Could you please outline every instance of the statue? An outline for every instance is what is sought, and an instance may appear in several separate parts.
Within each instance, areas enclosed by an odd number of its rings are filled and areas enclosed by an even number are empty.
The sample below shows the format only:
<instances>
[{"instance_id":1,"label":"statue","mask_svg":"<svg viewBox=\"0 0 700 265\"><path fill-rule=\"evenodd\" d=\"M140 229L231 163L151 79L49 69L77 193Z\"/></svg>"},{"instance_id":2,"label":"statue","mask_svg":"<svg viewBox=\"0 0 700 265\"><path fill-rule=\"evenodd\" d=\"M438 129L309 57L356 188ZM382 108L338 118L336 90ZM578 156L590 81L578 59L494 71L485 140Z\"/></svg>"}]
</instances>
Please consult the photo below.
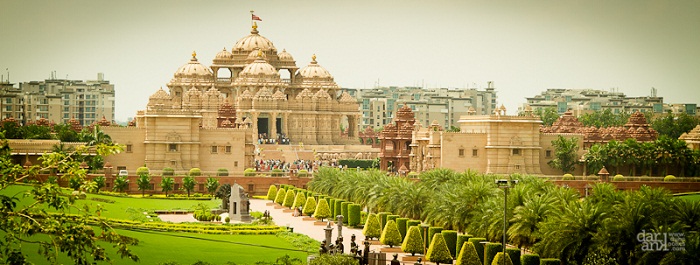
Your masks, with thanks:
<instances>
[{"instance_id":1,"label":"statue","mask_svg":"<svg viewBox=\"0 0 700 265\"><path fill-rule=\"evenodd\" d=\"M368 241L364 241L363 244L365 245L363 259L363 264L365 265L369 264L369 255L370 247L371 243Z\"/></svg>"},{"instance_id":2,"label":"statue","mask_svg":"<svg viewBox=\"0 0 700 265\"><path fill-rule=\"evenodd\" d=\"M393 260L391 260L390 265L401 265L400 261L398 259L398 254L393 254Z\"/></svg>"},{"instance_id":3,"label":"statue","mask_svg":"<svg viewBox=\"0 0 700 265\"><path fill-rule=\"evenodd\" d=\"M320 246L319 253L320 255L327 254L328 254L328 250L326 246L326 242L327 241L323 240Z\"/></svg>"},{"instance_id":4,"label":"statue","mask_svg":"<svg viewBox=\"0 0 700 265\"><path fill-rule=\"evenodd\" d=\"M343 254L344 253L344 249L343 240L342 236L340 237L338 237L336 241L336 251L335 253Z\"/></svg>"},{"instance_id":5,"label":"statue","mask_svg":"<svg viewBox=\"0 0 700 265\"><path fill-rule=\"evenodd\" d=\"M359 248L356 242L355 243L356 236L353 234L352 233L351 240L351 248L350 252L354 254L356 254L357 253Z\"/></svg>"}]
</instances>

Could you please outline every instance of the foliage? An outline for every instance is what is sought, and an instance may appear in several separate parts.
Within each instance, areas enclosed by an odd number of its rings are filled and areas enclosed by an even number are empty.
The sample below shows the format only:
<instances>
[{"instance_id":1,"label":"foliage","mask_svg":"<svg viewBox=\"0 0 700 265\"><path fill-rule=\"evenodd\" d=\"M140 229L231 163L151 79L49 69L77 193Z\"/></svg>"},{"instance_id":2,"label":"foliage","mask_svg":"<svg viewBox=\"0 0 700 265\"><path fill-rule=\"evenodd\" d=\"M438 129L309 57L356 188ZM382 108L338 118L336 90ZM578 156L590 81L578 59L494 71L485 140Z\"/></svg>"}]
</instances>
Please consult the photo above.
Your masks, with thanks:
<instances>
[{"instance_id":1,"label":"foliage","mask_svg":"<svg viewBox=\"0 0 700 265\"><path fill-rule=\"evenodd\" d=\"M576 137L568 138L568 139L561 135L558 135L557 139L553 140L551 143L555 150L554 159L548 162L548 165L553 168L561 170L565 173L570 173L574 170L576 165L578 162L578 158L577 154L578 148L578 140Z\"/></svg>"},{"instance_id":2,"label":"foliage","mask_svg":"<svg viewBox=\"0 0 700 265\"><path fill-rule=\"evenodd\" d=\"M473 245L477 253L477 257L479 257L481 263L482 262L483 264L484 254L484 245L480 243L486 241L486 238L471 238L467 241L469 242Z\"/></svg>"},{"instance_id":3,"label":"foliage","mask_svg":"<svg viewBox=\"0 0 700 265\"><path fill-rule=\"evenodd\" d=\"M244 171L244 176L255 176L255 172L257 171L253 168L246 168Z\"/></svg>"},{"instance_id":4,"label":"foliage","mask_svg":"<svg viewBox=\"0 0 700 265\"><path fill-rule=\"evenodd\" d=\"M551 107L547 108L537 108L534 112L533 114L540 117L540 118L543 122L543 126L551 126L559 117L559 115L554 107Z\"/></svg>"},{"instance_id":5,"label":"foliage","mask_svg":"<svg viewBox=\"0 0 700 265\"><path fill-rule=\"evenodd\" d=\"M286 191L284 188L280 188L277 192L277 194L275 197L275 198L274 202L280 205L281 205L285 202L284 201L286 195Z\"/></svg>"},{"instance_id":6,"label":"foliage","mask_svg":"<svg viewBox=\"0 0 700 265\"><path fill-rule=\"evenodd\" d=\"M162 169L162 176L173 176L174 174L174 169L169 167L166 167Z\"/></svg>"},{"instance_id":7,"label":"foliage","mask_svg":"<svg viewBox=\"0 0 700 265\"><path fill-rule=\"evenodd\" d=\"M297 176L300 177L307 177L308 175L308 171L304 169L299 170L297 172Z\"/></svg>"},{"instance_id":8,"label":"foliage","mask_svg":"<svg viewBox=\"0 0 700 265\"><path fill-rule=\"evenodd\" d=\"M229 174L228 169L224 168L220 168L218 169L217 170L217 176L229 176Z\"/></svg>"},{"instance_id":9,"label":"foliage","mask_svg":"<svg viewBox=\"0 0 700 265\"><path fill-rule=\"evenodd\" d=\"M436 233L433 237L431 241L430 246L427 251L425 258L429 261L434 262L438 264L443 263L452 263L452 257L444 239L441 233Z\"/></svg>"},{"instance_id":10,"label":"foliage","mask_svg":"<svg viewBox=\"0 0 700 265\"><path fill-rule=\"evenodd\" d=\"M521 265L521 250L517 248L506 248L506 252L507 256L511 259L513 264L516 265Z\"/></svg>"},{"instance_id":11,"label":"foliage","mask_svg":"<svg viewBox=\"0 0 700 265\"><path fill-rule=\"evenodd\" d=\"M215 193L219 186L220 185L219 180L218 178L210 177L206 178L205 187L209 193L213 195Z\"/></svg>"},{"instance_id":12,"label":"foliage","mask_svg":"<svg viewBox=\"0 0 700 265\"><path fill-rule=\"evenodd\" d=\"M160 186L162 191L164 192L166 197L167 197L168 193L174 189L174 178L172 177L162 177L161 180Z\"/></svg>"},{"instance_id":13,"label":"foliage","mask_svg":"<svg viewBox=\"0 0 700 265\"><path fill-rule=\"evenodd\" d=\"M620 126L625 125L631 115L623 112L618 114L613 113L611 109L604 109L606 110L587 113L583 114L578 117L579 121L586 127L594 126L598 128L605 127L611 127Z\"/></svg>"},{"instance_id":14,"label":"foliage","mask_svg":"<svg viewBox=\"0 0 700 265\"><path fill-rule=\"evenodd\" d=\"M96 186L96 190L99 192L100 190L106 186L106 179L105 177L101 175L94 178L93 181L94 181Z\"/></svg>"},{"instance_id":15,"label":"foliage","mask_svg":"<svg viewBox=\"0 0 700 265\"><path fill-rule=\"evenodd\" d=\"M700 120L695 116L690 115L686 113L682 113L678 115L673 115L675 114L669 112L665 116L657 118L651 122L652 128L656 130L660 135L666 136L673 139L677 139L684 133L688 132L700 124Z\"/></svg>"},{"instance_id":16,"label":"foliage","mask_svg":"<svg viewBox=\"0 0 700 265\"><path fill-rule=\"evenodd\" d=\"M305 202L306 202L306 198L303 192L298 192L295 197L292 207L294 208L303 207ZM270 187L274 187L274 185L273 185Z\"/></svg>"},{"instance_id":17,"label":"foliage","mask_svg":"<svg viewBox=\"0 0 700 265\"><path fill-rule=\"evenodd\" d=\"M360 263L355 258L349 255L331 255L325 254L320 256L313 259L308 265L357 265Z\"/></svg>"},{"instance_id":18,"label":"foliage","mask_svg":"<svg viewBox=\"0 0 700 265\"><path fill-rule=\"evenodd\" d=\"M114 184L113 191L122 192L124 192L128 190L129 184L129 180L127 176L117 176L115 179Z\"/></svg>"},{"instance_id":19,"label":"foliage","mask_svg":"<svg viewBox=\"0 0 700 265\"><path fill-rule=\"evenodd\" d=\"M353 203L347 202L342 202L341 205L341 215L345 216L344 217L344 219L348 219L349 221L349 206Z\"/></svg>"},{"instance_id":20,"label":"foliage","mask_svg":"<svg viewBox=\"0 0 700 265\"><path fill-rule=\"evenodd\" d=\"M568 173L567 173L562 176L562 180L573 180L575 179L573 175Z\"/></svg>"},{"instance_id":21,"label":"foliage","mask_svg":"<svg viewBox=\"0 0 700 265\"><path fill-rule=\"evenodd\" d=\"M441 227L429 227L428 230L428 237L429 239L433 238L435 234L442 233L440 232L444 229ZM428 243L430 243L429 241Z\"/></svg>"},{"instance_id":22,"label":"foliage","mask_svg":"<svg viewBox=\"0 0 700 265\"><path fill-rule=\"evenodd\" d=\"M393 220L389 220L391 221L388 221L383 230L380 237L380 242L385 245L389 245L391 248L392 246L401 244L402 239L399 231L395 221Z\"/></svg>"},{"instance_id":23,"label":"foliage","mask_svg":"<svg viewBox=\"0 0 700 265\"><path fill-rule=\"evenodd\" d=\"M444 230L441 232L450 252L453 258L457 256L456 250L457 244L457 232L452 230Z\"/></svg>"},{"instance_id":24,"label":"foliage","mask_svg":"<svg viewBox=\"0 0 700 265\"><path fill-rule=\"evenodd\" d=\"M403 238L405 238L407 231L407 224L409 220L409 218L397 218L396 220L397 226L401 235L402 240L403 242Z\"/></svg>"},{"instance_id":25,"label":"foliage","mask_svg":"<svg viewBox=\"0 0 700 265\"><path fill-rule=\"evenodd\" d=\"M411 253L413 257L416 253L423 253L424 248L423 245L423 239L421 235L420 228L417 226L411 226L408 230L406 237L402 244L401 248L403 252Z\"/></svg>"},{"instance_id":26,"label":"foliage","mask_svg":"<svg viewBox=\"0 0 700 265\"><path fill-rule=\"evenodd\" d=\"M372 213L371 212L368 216L362 232L365 237L368 238L379 238L381 235L381 231L382 231L380 222L378 219L376 214Z\"/></svg>"},{"instance_id":27,"label":"foliage","mask_svg":"<svg viewBox=\"0 0 700 265\"><path fill-rule=\"evenodd\" d=\"M387 222L387 217L392 213L388 212L379 212L377 215L378 218L380 222L380 227L382 227L383 228Z\"/></svg>"},{"instance_id":28,"label":"foliage","mask_svg":"<svg viewBox=\"0 0 700 265\"><path fill-rule=\"evenodd\" d=\"M274 202L277 193L277 189L275 185L270 185L267 195L267 199L273 202Z\"/></svg>"},{"instance_id":29,"label":"foliage","mask_svg":"<svg viewBox=\"0 0 700 265\"><path fill-rule=\"evenodd\" d=\"M190 176L185 176L183 179L183 188L187 193L187 197L189 197L191 192L192 191L193 191L197 183L197 182L194 177Z\"/></svg>"},{"instance_id":30,"label":"foliage","mask_svg":"<svg viewBox=\"0 0 700 265\"><path fill-rule=\"evenodd\" d=\"M615 175L612 179L614 181L624 181L625 179L625 177L623 175L619 174Z\"/></svg>"},{"instance_id":31,"label":"foliage","mask_svg":"<svg viewBox=\"0 0 700 265\"><path fill-rule=\"evenodd\" d=\"M671 182L676 181L676 177L672 175L668 175L664 177L663 181L666 182Z\"/></svg>"},{"instance_id":32,"label":"foliage","mask_svg":"<svg viewBox=\"0 0 700 265\"><path fill-rule=\"evenodd\" d=\"M562 262L558 259L550 258L543 258L545 259L540 259L540 265L560 265L561 263Z\"/></svg>"},{"instance_id":33,"label":"foliage","mask_svg":"<svg viewBox=\"0 0 700 265\"><path fill-rule=\"evenodd\" d=\"M295 193L293 189L289 189L286 193L284 198L283 205L285 207L291 208L293 206L295 197Z\"/></svg>"},{"instance_id":34,"label":"foliage","mask_svg":"<svg viewBox=\"0 0 700 265\"><path fill-rule=\"evenodd\" d=\"M140 176L141 175L146 174L150 174L150 172L149 168L144 166L145 167L141 167L137 168L136 173L136 175Z\"/></svg>"},{"instance_id":35,"label":"foliage","mask_svg":"<svg viewBox=\"0 0 700 265\"><path fill-rule=\"evenodd\" d=\"M473 237L472 235L464 234L459 234L460 235L457 235L456 245L455 243L457 254L456 252L456 256L458 256L464 243L468 242L469 239Z\"/></svg>"},{"instance_id":36,"label":"foliage","mask_svg":"<svg viewBox=\"0 0 700 265\"><path fill-rule=\"evenodd\" d=\"M361 209L359 204L352 204L348 205L348 223L347 221L348 226L353 227L357 227L361 222Z\"/></svg>"},{"instance_id":37,"label":"foliage","mask_svg":"<svg viewBox=\"0 0 700 265\"><path fill-rule=\"evenodd\" d=\"M214 195L214 197L218 198L222 200L222 207L225 211L229 209L229 202L231 194L231 185L227 183L223 184L222 184Z\"/></svg>"},{"instance_id":38,"label":"foliage","mask_svg":"<svg viewBox=\"0 0 700 265\"><path fill-rule=\"evenodd\" d=\"M201 176L201 169L199 168L191 168L188 173L189 176L194 176L192 177Z\"/></svg>"},{"instance_id":39,"label":"foliage","mask_svg":"<svg viewBox=\"0 0 700 265\"><path fill-rule=\"evenodd\" d=\"M521 264L524 265L540 265L540 259L539 255L535 254L524 254L521 258Z\"/></svg>"},{"instance_id":40,"label":"foliage","mask_svg":"<svg viewBox=\"0 0 700 265\"><path fill-rule=\"evenodd\" d=\"M363 169L376 168L374 164L374 160L370 159L364 159L360 160L354 159L341 159L339 160L338 161L339 165L349 168L359 168Z\"/></svg>"},{"instance_id":41,"label":"foliage","mask_svg":"<svg viewBox=\"0 0 700 265\"><path fill-rule=\"evenodd\" d=\"M513 262L509 256L504 254L503 252L498 252L495 256L493 260L490 264L493 265L499 265L504 264L503 260L505 257L505 264L508 265L513 265Z\"/></svg>"},{"instance_id":42,"label":"foliage","mask_svg":"<svg viewBox=\"0 0 700 265\"><path fill-rule=\"evenodd\" d=\"M482 264L480 259L479 258L473 243L469 242L464 242L464 243L460 248L459 254L456 259L456 265L480 265Z\"/></svg>"},{"instance_id":43,"label":"foliage","mask_svg":"<svg viewBox=\"0 0 700 265\"><path fill-rule=\"evenodd\" d=\"M485 252L485 264L491 264L495 257L497 253L501 253L503 249L503 245L500 243L487 243L485 247L484 254Z\"/></svg>"},{"instance_id":44,"label":"foliage","mask_svg":"<svg viewBox=\"0 0 700 265\"><path fill-rule=\"evenodd\" d=\"M314 214L316 207L316 201L313 196L309 196L304 206L302 211L304 215L311 216Z\"/></svg>"},{"instance_id":45,"label":"foliage","mask_svg":"<svg viewBox=\"0 0 700 265\"><path fill-rule=\"evenodd\" d=\"M142 197L146 196L145 195L145 191L151 189L151 179L150 174L147 173L147 171L143 172L138 175L137 183L138 191L139 189L142 193Z\"/></svg>"},{"instance_id":46,"label":"foliage","mask_svg":"<svg viewBox=\"0 0 700 265\"><path fill-rule=\"evenodd\" d=\"M330 210L329 208L328 201L324 199L319 199L319 201L314 212L314 217L319 220L324 221L322 220L330 217Z\"/></svg>"}]
</instances>

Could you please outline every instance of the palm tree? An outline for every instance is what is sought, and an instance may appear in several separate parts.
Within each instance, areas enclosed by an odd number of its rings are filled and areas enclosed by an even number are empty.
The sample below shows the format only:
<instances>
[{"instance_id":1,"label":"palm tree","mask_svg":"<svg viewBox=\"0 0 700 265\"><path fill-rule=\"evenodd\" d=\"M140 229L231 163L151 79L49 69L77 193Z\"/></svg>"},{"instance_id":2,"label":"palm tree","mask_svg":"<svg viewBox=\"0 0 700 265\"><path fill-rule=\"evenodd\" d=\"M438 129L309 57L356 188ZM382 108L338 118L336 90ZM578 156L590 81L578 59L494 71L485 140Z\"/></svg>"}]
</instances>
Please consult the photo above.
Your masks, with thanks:
<instances>
[{"instance_id":1,"label":"palm tree","mask_svg":"<svg viewBox=\"0 0 700 265\"><path fill-rule=\"evenodd\" d=\"M213 195L215 193L219 186L220 185L219 182L218 178L210 177L206 179L206 181L205 186L208 192Z\"/></svg>"},{"instance_id":2,"label":"palm tree","mask_svg":"<svg viewBox=\"0 0 700 265\"><path fill-rule=\"evenodd\" d=\"M128 189L129 181L127 176L118 176L115 180L113 189L114 191L123 192L127 190Z\"/></svg>"},{"instance_id":3,"label":"palm tree","mask_svg":"<svg viewBox=\"0 0 700 265\"><path fill-rule=\"evenodd\" d=\"M187 197L189 197L191 192L192 191L193 191L197 183L193 176L187 176L183 178L183 189L185 189L187 193Z\"/></svg>"},{"instance_id":4,"label":"palm tree","mask_svg":"<svg viewBox=\"0 0 700 265\"><path fill-rule=\"evenodd\" d=\"M161 181L160 187L165 194L166 198L167 196L169 191L172 191L174 187L174 178L172 177L163 177Z\"/></svg>"},{"instance_id":5,"label":"palm tree","mask_svg":"<svg viewBox=\"0 0 700 265\"><path fill-rule=\"evenodd\" d=\"M145 191L151 189L151 178L149 174L147 173L141 173L140 175L139 173L139 178L137 180L137 186L140 191L142 191L142 197L145 197Z\"/></svg>"},{"instance_id":6,"label":"palm tree","mask_svg":"<svg viewBox=\"0 0 700 265\"><path fill-rule=\"evenodd\" d=\"M546 195L528 197L522 206L517 206L514 210L513 217L510 221L511 224L508 230L509 240L519 247L524 248L529 248L535 244L540 237L538 234L538 228L545 219L551 215L554 210L553 204L555 199L553 197Z\"/></svg>"}]
</instances>

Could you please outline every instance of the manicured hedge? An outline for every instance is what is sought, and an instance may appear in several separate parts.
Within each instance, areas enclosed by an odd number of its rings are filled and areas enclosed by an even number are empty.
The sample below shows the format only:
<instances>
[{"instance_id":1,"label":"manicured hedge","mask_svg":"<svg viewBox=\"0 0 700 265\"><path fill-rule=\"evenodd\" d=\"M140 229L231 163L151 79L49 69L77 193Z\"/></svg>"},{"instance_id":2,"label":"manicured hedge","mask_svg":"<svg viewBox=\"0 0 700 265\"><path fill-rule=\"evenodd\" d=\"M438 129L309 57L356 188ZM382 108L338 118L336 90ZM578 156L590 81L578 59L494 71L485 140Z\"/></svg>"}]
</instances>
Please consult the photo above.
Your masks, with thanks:
<instances>
[{"instance_id":1,"label":"manicured hedge","mask_svg":"<svg viewBox=\"0 0 700 265\"><path fill-rule=\"evenodd\" d=\"M342 159L338 161L339 165L346 166L348 167L346 168L355 168L359 167L363 169L374 168L373 166L374 160L366 160L346 159Z\"/></svg>"},{"instance_id":2,"label":"manicured hedge","mask_svg":"<svg viewBox=\"0 0 700 265\"><path fill-rule=\"evenodd\" d=\"M286 194L283 202L283 206L291 209L291 208L293 205L295 197L295 194L293 190L291 189L289 189Z\"/></svg>"},{"instance_id":3,"label":"manicured hedge","mask_svg":"<svg viewBox=\"0 0 700 265\"><path fill-rule=\"evenodd\" d=\"M481 261L477 255L478 255L474 246L473 243L469 242L465 242L459 250L458 252L460 253L456 258L456 265L482 265Z\"/></svg>"},{"instance_id":4,"label":"manicured hedge","mask_svg":"<svg viewBox=\"0 0 700 265\"><path fill-rule=\"evenodd\" d=\"M341 213L344 217L344 219L349 219L349 214L348 216L349 209L349 205L353 203L349 202L342 202L341 205Z\"/></svg>"},{"instance_id":5,"label":"manicured hedge","mask_svg":"<svg viewBox=\"0 0 700 265\"><path fill-rule=\"evenodd\" d=\"M504 258L506 259L505 262L506 265L514 265L513 262L509 256L507 255L504 256L502 252L498 252L495 256L493 261L492 261L491 265L499 265L504 264L503 260Z\"/></svg>"},{"instance_id":6,"label":"manicured hedge","mask_svg":"<svg viewBox=\"0 0 700 265\"><path fill-rule=\"evenodd\" d=\"M407 231L407 220L408 222L409 218L397 218L396 221L399 231L401 235L402 239L405 238Z\"/></svg>"},{"instance_id":7,"label":"manicured hedge","mask_svg":"<svg viewBox=\"0 0 700 265\"><path fill-rule=\"evenodd\" d=\"M323 199L319 201L317 205L314 213L314 217L318 220L322 221L330 217L330 211L329 206L327 200Z\"/></svg>"},{"instance_id":8,"label":"manicured hedge","mask_svg":"<svg viewBox=\"0 0 700 265\"><path fill-rule=\"evenodd\" d=\"M333 206L334 210L334 215L342 215L342 209L341 204L346 201L340 199L336 199ZM349 219L345 219L345 217L344 216L344 219L347 220Z\"/></svg>"},{"instance_id":9,"label":"manicured hedge","mask_svg":"<svg viewBox=\"0 0 700 265\"><path fill-rule=\"evenodd\" d=\"M162 176L173 176L174 174L174 169L169 167L167 167L162 169Z\"/></svg>"},{"instance_id":10,"label":"manicured hedge","mask_svg":"<svg viewBox=\"0 0 700 265\"><path fill-rule=\"evenodd\" d=\"M450 253L446 243L441 233L435 233L435 234L430 243L430 247L428 249L425 257L429 261L437 263L451 263L453 259Z\"/></svg>"},{"instance_id":11,"label":"manicured hedge","mask_svg":"<svg viewBox=\"0 0 700 265\"><path fill-rule=\"evenodd\" d=\"M387 217L387 221L392 220L397 221L395 220L401 216L398 215L388 215Z\"/></svg>"},{"instance_id":12,"label":"manicured hedge","mask_svg":"<svg viewBox=\"0 0 700 265\"><path fill-rule=\"evenodd\" d=\"M356 227L360 225L361 221L361 205L357 204L350 204L348 207L348 223L347 221L348 226L352 227Z\"/></svg>"},{"instance_id":13,"label":"manicured hedge","mask_svg":"<svg viewBox=\"0 0 700 265\"><path fill-rule=\"evenodd\" d=\"M406 237L401 247L403 252L410 253L414 256L416 253L423 254L423 239L421 235L420 228L419 226L412 226L408 229Z\"/></svg>"},{"instance_id":14,"label":"manicured hedge","mask_svg":"<svg viewBox=\"0 0 700 265\"><path fill-rule=\"evenodd\" d=\"M380 223L380 224L382 228L386 225L387 221L387 216L391 214L390 212L379 212L377 216L378 216Z\"/></svg>"},{"instance_id":15,"label":"manicured hedge","mask_svg":"<svg viewBox=\"0 0 700 265\"><path fill-rule=\"evenodd\" d=\"M485 264L491 264L495 257L497 253L502 251L502 244L500 243L487 243L485 247Z\"/></svg>"},{"instance_id":16,"label":"manicured hedge","mask_svg":"<svg viewBox=\"0 0 700 265\"><path fill-rule=\"evenodd\" d=\"M512 261L514 265L521 265L521 250L517 248L506 248L506 252Z\"/></svg>"},{"instance_id":17,"label":"manicured hedge","mask_svg":"<svg viewBox=\"0 0 700 265\"><path fill-rule=\"evenodd\" d=\"M552 258L547 258L543 259L540 259L540 265L560 265L561 263L562 262L558 259Z\"/></svg>"},{"instance_id":18,"label":"manicured hedge","mask_svg":"<svg viewBox=\"0 0 700 265\"><path fill-rule=\"evenodd\" d=\"M376 215L372 213L367 217L367 222L366 222L362 232L365 237L370 239L375 238L379 238L381 235L382 230L378 219Z\"/></svg>"},{"instance_id":19,"label":"manicured hedge","mask_svg":"<svg viewBox=\"0 0 700 265\"><path fill-rule=\"evenodd\" d=\"M444 230L441 232L449 250L452 257L457 257L456 250L457 232L452 230Z\"/></svg>"},{"instance_id":20,"label":"manicured hedge","mask_svg":"<svg viewBox=\"0 0 700 265\"><path fill-rule=\"evenodd\" d=\"M471 238L467 241L470 242L472 242L477 252L478 256L482 263L483 263L484 255L484 246L479 242L483 242L486 241L486 238Z\"/></svg>"},{"instance_id":21,"label":"manicured hedge","mask_svg":"<svg viewBox=\"0 0 700 265\"><path fill-rule=\"evenodd\" d=\"M310 216L312 216L315 211L316 205L316 200L313 198L315 197L308 197L306 202L302 210L303 215Z\"/></svg>"},{"instance_id":22,"label":"manicured hedge","mask_svg":"<svg viewBox=\"0 0 700 265\"><path fill-rule=\"evenodd\" d=\"M267 195L267 199L272 201L274 202L277 193L277 189L275 185L270 185Z\"/></svg>"},{"instance_id":23,"label":"manicured hedge","mask_svg":"<svg viewBox=\"0 0 700 265\"><path fill-rule=\"evenodd\" d=\"M472 236L467 234L457 235L457 238L456 247L457 253L455 254L459 255L459 253L464 243L468 241Z\"/></svg>"},{"instance_id":24,"label":"manicured hedge","mask_svg":"<svg viewBox=\"0 0 700 265\"><path fill-rule=\"evenodd\" d=\"M431 242L435 234L439 234L444 229L441 227L430 227L428 230L428 236L429 242ZM428 247L430 246L429 244Z\"/></svg>"},{"instance_id":25,"label":"manicured hedge","mask_svg":"<svg viewBox=\"0 0 700 265\"><path fill-rule=\"evenodd\" d=\"M380 242L385 245L389 245L391 247L402 244L401 243L402 239L399 231L395 221L393 220L389 220L384 228L380 237Z\"/></svg>"},{"instance_id":26,"label":"manicured hedge","mask_svg":"<svg viewBox=\"0 0 700 265\"><path fill-rule=\"evenodd\" d=\"M329 206L332 219L336 220L336 216L339 214L335 214L335 203L336 199L331 199L329 202ZM343 219L343 223L346 224L348 223L348 221L347 219Z\"/></svg>"},{"instance_id":27,"label":"manicured hedge","mask_svg":"<svg viewBox=\"0 0 700 265\"><path fill-rule=\"evenodd\" d=\"M526 254L521 256L521 264L524 265L540 265L540 259L539 255L535 254Z\"/></svg>"},{"instance_id":28,"label":"manicured hedge","mask_svg":"<svg viewBox=\"0 0 700 265\"><path fill-rule=\"evenodd\" d=\"M274 202L280 205L281 205L284 203L284 199L286 195L286 192L284 188L280 188L278 191L276 196Z\"/></svg>"},{"instance_id":29,"label":"manicured hedge","mask_svg":"<svg viewBox=\"0 0 700 265\"><path fill-rule=\"evenodd\" d=\"M420 226L421 222L420 220L408 220L406 226L408 231L408 227L415 226Z\"/></svg>"}]
</instances>

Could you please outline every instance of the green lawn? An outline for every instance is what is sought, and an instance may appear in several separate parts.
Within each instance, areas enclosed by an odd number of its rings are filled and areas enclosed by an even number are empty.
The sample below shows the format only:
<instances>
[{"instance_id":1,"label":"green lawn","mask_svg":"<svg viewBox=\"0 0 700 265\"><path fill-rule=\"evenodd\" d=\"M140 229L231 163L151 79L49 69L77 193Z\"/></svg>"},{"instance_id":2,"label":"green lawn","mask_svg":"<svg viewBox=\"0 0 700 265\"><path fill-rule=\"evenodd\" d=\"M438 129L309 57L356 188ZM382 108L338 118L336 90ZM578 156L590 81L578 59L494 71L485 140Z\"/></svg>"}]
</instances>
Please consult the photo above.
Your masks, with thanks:
<instances>
[{"instance_id":1,"label":"green lawn","mask_svg":"<svg viewBox=\"0 0 700 265\"><path fill-rule=\"evenodd\" d=\"M141 258L140 264L156 264L168 261L173 261L183 265L189 265L201 260L214 264L224 264L230 261L236 264L253 264L258 261L273 261L279 257L286 255L302 260L306 260L307 253L296 249L284 239L273 235L227 235L201 234L178 232L164 232L133 230L119 230L119 234L139 239L139 245L132 246L133 252ZM137 209L137 213L153 210L164 210L189 209L200 203L205 203L214 208L220 204L220 200L197 201L120 197L88 194L88 199L76 201L75 207L81 208L85 205L89 205L94 212L94 208L98 204L102 205L106 211L102 213L103 217L129 220L134 219L127 211L128 208ZM3 189L0 194L11 196L18 194L20 199L17 207L22 207L34 202L29 197L23 199L22 195L33 188L31 186L14 185ZM23 244L23 252L36 264L50 264L38 252L38 247L34 245ZM110 245L104 244L116 264L137 264L128 260L121 260ZM65 255L60 255L58 264L73 264ZM108 203L89 200L91 198L100 198L114 201L114 203ZM38 235L36 239L47 239L46 235ZM71 213L79 213L74 208ZM0 237L5 235L0 230ZM45 208L49 211L54 209Z\"/></svg>"},{"instance_id":2,"label":"green lawn","mask_svg":"<svg viewBox=\"0 0 700 265\"><path fill-rule=\"evenodd\" d=\"M700 193L696 194L690 194L677 196L680 198L681 198L693 201L700 201Z\"/></svg>"}]
</instances>

